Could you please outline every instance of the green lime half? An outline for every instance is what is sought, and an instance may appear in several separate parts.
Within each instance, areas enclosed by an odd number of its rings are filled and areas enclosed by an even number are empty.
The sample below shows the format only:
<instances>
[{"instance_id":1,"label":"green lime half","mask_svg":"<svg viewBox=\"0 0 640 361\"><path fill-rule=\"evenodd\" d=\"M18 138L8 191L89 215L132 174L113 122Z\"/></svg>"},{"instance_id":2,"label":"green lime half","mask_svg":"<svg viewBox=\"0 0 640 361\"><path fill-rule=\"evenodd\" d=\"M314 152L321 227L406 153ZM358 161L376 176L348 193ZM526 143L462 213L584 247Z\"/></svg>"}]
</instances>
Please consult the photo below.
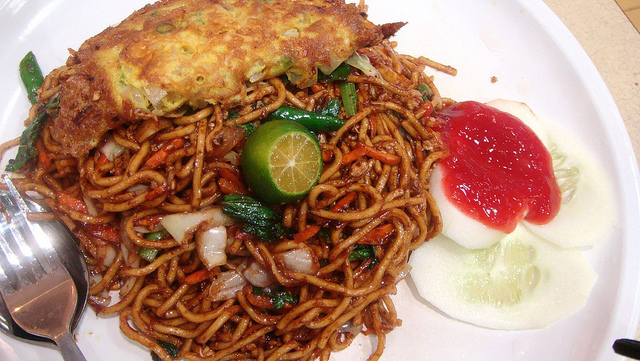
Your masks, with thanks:
<instances>
[{"instance_id":1,"label":"green lime half","mask_svg":"<svg viewBox=\"0 0 640 361\"><path fill-rule=\"evenodd\" d=\"M249 137L242 151L241 159L242 169L246 182L261 199L272 204L276 204L292 202L303 198L318 181L323 165L320 147L314 135L303 126L296 122L287 120L272 120L258 127Z\"/></svg>"}]
</instances>

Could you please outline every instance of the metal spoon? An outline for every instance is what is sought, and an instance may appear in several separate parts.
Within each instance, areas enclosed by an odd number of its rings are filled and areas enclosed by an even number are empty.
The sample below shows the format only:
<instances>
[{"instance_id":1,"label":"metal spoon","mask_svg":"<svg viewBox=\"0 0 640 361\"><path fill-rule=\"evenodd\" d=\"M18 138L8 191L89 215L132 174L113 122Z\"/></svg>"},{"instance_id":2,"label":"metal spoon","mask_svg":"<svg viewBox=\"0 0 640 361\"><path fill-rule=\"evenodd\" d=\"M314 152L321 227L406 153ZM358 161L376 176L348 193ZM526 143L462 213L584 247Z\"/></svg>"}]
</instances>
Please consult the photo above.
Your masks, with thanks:
<instances>
[{"instance_id":1,"label":"metal spoon","mask_svg":"<svg viewBox=\"0 0 640 361\"><path fill-rule=\"evenodd\" d=\"M76 328L86 305L89 289L89 280L88 269L82 254L77 244L75 238L61 222L48 221L39 223L46 234L58 234L64 236L52 238L54 239L58 238L62 241L54 245L55 250L74 281L78 294L75 313L73 319L71 329L72 333ZM2 297L0 297L0 330L10 335L27 340L41 342L53 343L51 340L41 337L33 335L25 331L14 322L9 313ZM47 211L35 202L25 199L26 202L32 211L37 212Z\"/></svg>"}]
</instances>

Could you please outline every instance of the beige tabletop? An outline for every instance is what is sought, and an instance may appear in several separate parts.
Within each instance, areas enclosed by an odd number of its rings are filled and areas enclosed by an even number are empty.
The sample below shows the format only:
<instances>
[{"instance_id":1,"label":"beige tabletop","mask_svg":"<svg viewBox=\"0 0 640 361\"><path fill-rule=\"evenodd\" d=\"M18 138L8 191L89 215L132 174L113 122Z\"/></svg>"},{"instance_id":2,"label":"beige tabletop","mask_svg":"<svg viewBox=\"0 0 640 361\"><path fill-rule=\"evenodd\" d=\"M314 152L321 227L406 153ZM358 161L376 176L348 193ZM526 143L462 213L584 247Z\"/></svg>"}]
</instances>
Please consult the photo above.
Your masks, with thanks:
<instances>
[{"instance_id":1,"label":"beige tabletop","mask_svg":"<svg viewBox=\"0 0 640 361\"><path fill-rule=\"evenodd\" d=\"M619 109L630 136L636 159L640 159L640 35L614 0L544 0L571 31L590 57L607 85Z\"/></svg>"}]
</instances>

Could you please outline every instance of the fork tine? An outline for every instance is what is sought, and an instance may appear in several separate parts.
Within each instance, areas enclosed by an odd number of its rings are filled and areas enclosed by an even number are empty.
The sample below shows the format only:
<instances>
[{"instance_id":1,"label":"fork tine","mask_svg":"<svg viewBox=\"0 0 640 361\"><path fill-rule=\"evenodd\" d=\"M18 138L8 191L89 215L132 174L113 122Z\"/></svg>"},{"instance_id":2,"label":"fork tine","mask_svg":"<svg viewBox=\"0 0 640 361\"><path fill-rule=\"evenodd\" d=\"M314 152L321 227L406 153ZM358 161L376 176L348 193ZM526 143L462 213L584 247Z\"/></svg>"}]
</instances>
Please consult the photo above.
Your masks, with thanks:
<instances>
[{"instance_id":1,"label":"fork tine","mask_svg":"<svg viewBox=\"0 0 640 361\"><path fill-rule=\"evenodd\" d=\"M10 215L13 217L17 217L21 225L27 225L24 229L28 229L31 233L29 236L39 247L39 252L48 258L49 263L58 263L59 261L51 240L37 222L30 222L27 218L27 214L32 211L27 204L11 180L8 174L4 174L3 178L8 188L10 197L15 203L19 210L20 211ZM43 265L43 266L48 273L47 265Z\"/></svg>"},{"instance_id":2,"label":"fork tine","mask_svg":"<svg viewBox=\"0 0 640 361\"><path fill-rule=\"evenodd\" d=\"M2 235L7 245L7 249L11 249L21 262L23 268L15 270L22 285L29 281L34 282L44 273L51 271L48 260L43 255L40 249L34 243L32 234L25 219L21 219L17 214L21 213L10 197L6 194L2 193L0 196L0 202L4 205L7 212L11 218L7 223L9 232Z\"/></svg>"},{"instance_id":3,"label":"fork tine","mask_svg":"<svg viewBox=\"0 0 640 361\"><path fill-rule=\"evenodd\" d=\"M33 262L34 257L45 273L51 272L51 266L50 261L55 253L48 237L44 235L42 230L39 225L33 224L27 220L26 213L30 211L24 200L8 178L9 177L5 177L5 181L9 189L9 193L4 193L0 194L0 201L4 206L11 220L9 227L12 232L13 237L18 245L23 255L27 258L29 263ZM31 267L37 274L39 271L36 264L32 264Z\"/></svg>"},{"instance_id":4,"label":"fork tine","mask_svg":"<svg viewBox=\"0 0 640 361\"><path fill-rule=\"evenodd\" d=\"M34 276L32 272L30 275L26 267L30 263L27 259L18 255L14 249L16 244L12 247L9 240L13 238L12 232L4 214L0 213L0 252L4 255L4 259L1 263L3 269L0 278L0 286L6 288L8 282L13 289L20 289L24 284L28 284L34 280Z\"/></svg>"}]
</instances>

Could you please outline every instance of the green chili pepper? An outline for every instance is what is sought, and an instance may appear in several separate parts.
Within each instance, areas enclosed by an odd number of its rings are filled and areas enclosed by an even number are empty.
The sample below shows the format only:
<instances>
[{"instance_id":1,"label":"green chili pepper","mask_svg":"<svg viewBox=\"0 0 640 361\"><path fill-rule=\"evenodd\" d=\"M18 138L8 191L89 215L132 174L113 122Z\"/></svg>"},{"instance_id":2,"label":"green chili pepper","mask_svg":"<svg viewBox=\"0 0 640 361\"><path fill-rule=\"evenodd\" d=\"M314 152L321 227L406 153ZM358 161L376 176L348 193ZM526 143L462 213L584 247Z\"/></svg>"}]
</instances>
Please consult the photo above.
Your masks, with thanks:
<instances>
[{"instance_id":1,"label":"green chili pepper","mask_svg":"<svg viewBox=\"0 0 640 361\"><path fill-rule=\"evenodd\" d=\"M342 100L345 112L351 117L357 113L357 96L355 84L350 82L341 82L340 87Z\"/></svg>"},{"instance_id":2,"label":"green chili pepper","mask_svg":"<svg viewBox=\"0 0 640 361\"><path fill-rule=\"evenodd\" d=\"M332 98L327 104L327 105L320 110L319 114L325 116L330 116L337 117L339 116L341 111L342 105L339 99L335 98Z\"/></svg>"},{"instance_id":3,"label":"green chili pepper","mask_svg":"<svg viewBox=\"0 0 640 361\"><path fill-rule=\"evenodd\" d=\"M154 261L159 251L158 249L151 248L145 247L141 247L138 251L138 256L150 262ZM162 231L152 232L145 235L145 239L151 241L155 241L160 240L169 232L166 230L160 230Z\"/></svg>"},{"instance_id":4,"label":"green chili pepper","mask_svg":"<svg viewBox=\"0 0 640 361\"><path fill-rule=\"evenodd\" d=\"M138 256L150 262L154 261L158 253L158 249L143 247L141 247L138 251Z\"/></svg>"},{"instance_id":5,"label":"green chili pepper","mask_svg":"<svg viewBox=\"0 0 640 361\"><path fill-rule=\"evenodd\" d=\"M28 97L32 105L37 103L37 90L42 85L44 78L41 70L37 62L34 54L30 50L21 61L19 65L19 70L20 76L26 88Z\"/></svg>"},{"instance_id":6,"label":"green chili pepper","mask_svg":"<svg viewBox=\"0 0 640 361\"><path fill-rule=\"evenodd\" d=\"M293 108L288 106L283 106L270 113L266 120L282 119L295 121L301 124L311 131L321 131L325 132L338 130L345 122L344 120L334 116L318 114L300 109Z\"/></svg>"},{"instance_id":7,"label":"green chili pepper","mask_svg":"<svg viewBox=\"0 0 640 361\"><path fill-rule=\"evenodd\" d=\"M156 241L161 239L169 232L166 230L160 230L162 231L152 232L145 235L145 239L152 241Z\"/></svg>"}]
</instances>

